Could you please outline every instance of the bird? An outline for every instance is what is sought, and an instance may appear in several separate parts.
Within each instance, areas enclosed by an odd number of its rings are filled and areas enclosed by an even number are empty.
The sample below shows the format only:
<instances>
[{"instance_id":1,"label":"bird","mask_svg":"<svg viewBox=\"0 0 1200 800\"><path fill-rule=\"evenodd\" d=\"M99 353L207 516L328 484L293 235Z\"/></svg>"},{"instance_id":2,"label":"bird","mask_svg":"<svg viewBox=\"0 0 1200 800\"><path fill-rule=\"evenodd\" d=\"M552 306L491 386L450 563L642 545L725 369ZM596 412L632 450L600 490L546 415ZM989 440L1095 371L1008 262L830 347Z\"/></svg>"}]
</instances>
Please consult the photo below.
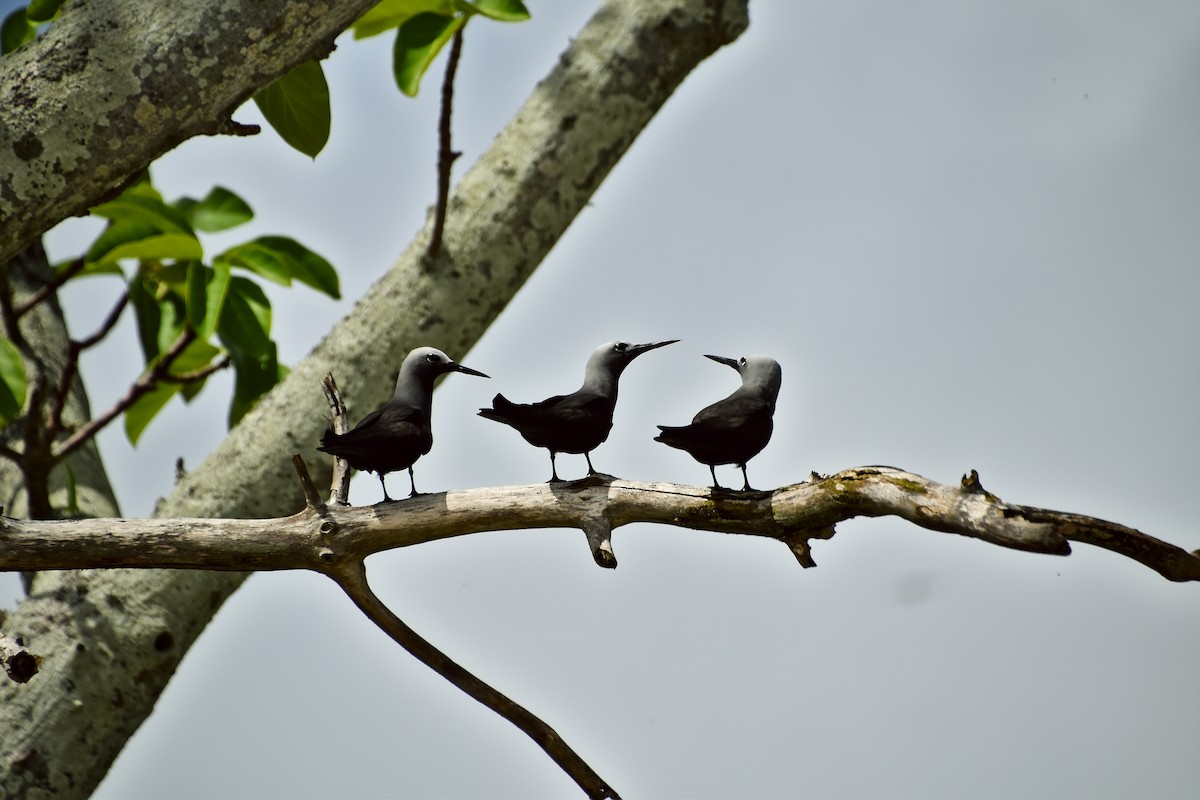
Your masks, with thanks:
<instances>
[{"instance_id":1,"label":"bird","mask_svg":"<svg viewBox=\"0 0 1200 800\"><path fill-rule=\"evenodd\" d=\"M393 502L388 493L384 478L387 473L407 468L411 486L410 497L417 495L412 465L432 448L431 405L434 381L439 375L454 372L488 378L486 374L455 362L443 352L433 347L419 347L408 353L401 365L393 398L377 410L366 416L352 430L340 435L327 428L317 449L344 459L355 469L376 473L383 488L384 502Z\"/></svg>"},{"instance_id":2,"label":"bird","mask_svg":"<svg viewBox=\"0 0 1200 800\"><path fill-rule=\"evenodd\" d=\"M774 359L761 355L747 355L739 359L705 355L709 359L736 369L742 377L742 385L726 398L704 408L696 414L690 425L675 427L659 425L660 433L654 440L688 452L697 461L710 467L714 488L721 489L715 473L715 465L735 464L743 471L744 491L751 491L746 470L746 462L765 448L773 432L773 416L781 383L782 368Z\"/></svg>"},{"instance_id":3,"label":"bird","mask_svg":"<svg viewBox=\"0 0 1200 800\"><path fill-rule=\"evenodd\" d=\"M589 476L597 474L590 459L590 452L607 439L612 426L613 413L618 393L618 380L623 370L639 355L675 343L678 339L644 344L632 344L622 341L609 342L595 349L587 360L582 387L571 394L554 396L540 402L529 404L512 403L501 394L495 396L492 407L480 409L479 416L512 426L529 444L549 449L552 471L551 482L558 482L555 459L559 452L586 455Z\"/></svg>"}]
</instances>

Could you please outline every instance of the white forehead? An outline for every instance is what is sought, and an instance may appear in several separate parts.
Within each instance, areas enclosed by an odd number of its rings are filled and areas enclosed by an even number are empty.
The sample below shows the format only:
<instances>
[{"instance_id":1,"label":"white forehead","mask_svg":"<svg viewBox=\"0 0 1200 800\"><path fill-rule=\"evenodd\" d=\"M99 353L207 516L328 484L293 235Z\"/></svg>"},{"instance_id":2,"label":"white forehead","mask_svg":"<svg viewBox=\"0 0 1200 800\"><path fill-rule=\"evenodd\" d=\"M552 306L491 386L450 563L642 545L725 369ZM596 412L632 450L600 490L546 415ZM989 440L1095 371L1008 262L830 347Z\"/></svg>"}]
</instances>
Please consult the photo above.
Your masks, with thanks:
<instances>
[{"instance_id":1,"label":"white forehead","mask_svg":"<svg viewBox=\"0 0 1200 800\"><path fill-rule=\"evenodd\" d=\"M408 363L431 360L428 358L433 355L440 363L451 363L452 361L448 355L436 348L430 347L419 347L412 350L405 359L405 363Z\"/></svg>"}]
</instances>

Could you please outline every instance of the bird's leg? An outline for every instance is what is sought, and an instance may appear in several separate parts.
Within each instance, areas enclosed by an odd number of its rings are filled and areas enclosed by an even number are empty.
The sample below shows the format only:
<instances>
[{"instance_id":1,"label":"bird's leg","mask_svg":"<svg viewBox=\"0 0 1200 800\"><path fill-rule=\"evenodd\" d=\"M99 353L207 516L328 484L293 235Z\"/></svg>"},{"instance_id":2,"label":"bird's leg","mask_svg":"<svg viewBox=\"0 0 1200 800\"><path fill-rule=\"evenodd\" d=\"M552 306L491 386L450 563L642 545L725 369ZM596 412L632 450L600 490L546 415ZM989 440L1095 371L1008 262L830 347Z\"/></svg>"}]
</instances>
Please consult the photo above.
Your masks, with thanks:
<instances>
[{"instance_id":1,"label":"bird's leg","mask_svg":"<svg viewBox=\"0 0 1200 800\"><path fill-rule=\"evenodd\" d=\"M715 465L710 465L710 472L712 476L714 489L722 489L717 479L715 471Z\"/></svg>"},{"instance_id":2,"label":"bird's leg","mask_svg":"<svg viewBox=\"0 0 1200 800\"><path fill-rule=\"evenodd\" d=\"M740 467L743 473L744 480L744 484L743 491L752 491L752 487L749 485L747 472L746 471L746 464L739 464Z\"/></svg>"},{"instance_id":3,"label":"bird's leg","mask_svg":"<svg viewBox=\"0 0 1200 800\"><path fill-rule=\"evenodd\" d=\"M384 473L380 472L381 473L377 473L383 490L383 502L393 502L392 498L388 494L384 477Z\"/></svg>"},{"instance_id":4,"label":"bird's leg","mask_svg":"<svg viewBox=\"0 0 1200 800\"><path fill-rule=\"evenodd\" d=\"M549 482L559 482L560 478L557 476L556 467L556 453L554 450L550 450L550 457L552 469L552 476Z\"/></svg>"},{"instance_id":5,"label":"bird's leg","mask_svg":"<svg viewBox=\"0 0 1200 800\"><path fill-rule=\"evenodd\" d=\"M416 496L418 493L415 487L415 480L413 470L413 468L410 464L408 471L410 478L410 497Z\"/></svg>"},{"instance_id":6,"label":"bird's leg","mask_svg":"<svg viewBox=\"0 0 1200 800\"><path fill-rule=\"evenodd\" d=\"M598 474L594 468L590 459L590 453L586 452L584 453L588 466L588 475L590 476Z\"/></svg>"}]
</instances>

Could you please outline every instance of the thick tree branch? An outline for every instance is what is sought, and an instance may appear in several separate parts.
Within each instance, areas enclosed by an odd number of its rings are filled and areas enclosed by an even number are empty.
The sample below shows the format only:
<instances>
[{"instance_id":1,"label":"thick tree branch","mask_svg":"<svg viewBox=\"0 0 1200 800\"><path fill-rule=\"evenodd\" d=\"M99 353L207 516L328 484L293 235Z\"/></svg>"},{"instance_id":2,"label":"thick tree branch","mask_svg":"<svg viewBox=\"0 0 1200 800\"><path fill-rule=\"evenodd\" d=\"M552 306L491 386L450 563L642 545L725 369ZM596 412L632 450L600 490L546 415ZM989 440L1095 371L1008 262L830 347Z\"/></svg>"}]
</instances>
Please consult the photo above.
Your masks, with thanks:
<instances>
[{"instance_id":1,"label":"thick tree branch","mask_svg":"<svg viewBox=\"0 0 1200 800\"><path fill-rule=\"evenodd\" d=\"M332 50L334 38L377 0L193 0L140 4L134 14L121 0L94 0L70 5L41 38L0 60L0 153L0 260L1 264L63 218L85 212L158 157L194 135L247 132L246 126L231 124L230 115L259 88L304 61L323 57Z\"/></svg>"},{"instance_id":2,"label":"thick tree branch","mask_svg":"<svg viewBox=\"0 0 1200 800\"><path fill-rule=\"evenodd\" d=\"M0 632L0 662L10 680L17 683L26 683L37 674L42 658L28 651L21 641L12 639Z\"/></svg>"},{"instance_id":3,"label":"thick tree branch","mask_svg":"<svg viewBox=\"0 0 1200 800\"><path fill-rule=\"evenodd\" d=\"M596 552L612 529L634 522L651 522L698 530L756 535L787 543L803 566L812 566L808 540L831 538L836 523L857 517L897 516L932 531L955 533L1009 548L1053 555L1069 555L1071 541L1085 542L1132 558L1172 581L1200 581L1200 556L1127 527L1091 517L1006 503L978 487L941 484L895 468L874 466L849 469L827 477L768 491L739 492L665 483L630 482L605 476L564 483L474 489L419 496L396 503L368 507L309 509L287 518L262 520L198 519L18 520L0 517L0 571L111 567L258 570L306 569L328 573L331 563L362 560L373 553L467 534L534 528L573 527L588 531L594 557L603 566L616 566L610 554Z\"/></svg>"}]
</instances>

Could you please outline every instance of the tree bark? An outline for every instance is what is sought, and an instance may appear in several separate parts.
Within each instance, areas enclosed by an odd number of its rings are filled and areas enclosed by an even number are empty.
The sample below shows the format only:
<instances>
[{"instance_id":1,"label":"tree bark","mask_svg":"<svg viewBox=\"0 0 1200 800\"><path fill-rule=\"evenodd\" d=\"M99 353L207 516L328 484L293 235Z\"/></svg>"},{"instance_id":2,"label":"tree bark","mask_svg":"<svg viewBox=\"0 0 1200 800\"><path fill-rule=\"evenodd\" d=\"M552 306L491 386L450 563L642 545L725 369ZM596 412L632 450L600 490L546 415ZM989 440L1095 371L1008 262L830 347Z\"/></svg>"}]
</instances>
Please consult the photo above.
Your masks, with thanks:
<instances>
[{"instance_id":1,"label":"tree bark","mask_svg":"<svg viewBox=\"0 0 1200 800\"><path fill-rule=\"evenodd\" d=\"M70 5L39 40L0 60L0 216L0 264L34 241L43 231L69 216L83 214L160 156L194 135L246 132L231 120L231 114L257 90L304 61L323 58L333 49L334 38L377 0L179 0L167 3L132 3L127 0L91 0Z\"/></svg>"},{"instance_id":2,"label":"tree bark","mask_svg":"<svg viewBox=\"0 0 1200 800\"><path fill-rule=\"evenodd\" d=\"M595 560L603 567L616 567L610 536L614 529L636 521L773 538L787 545L803 567L814 567L809 541L832 538L835 524L856 517L897 516L932 531L958 534L1007 548L1050 555L1070 555L1070 541L1084 542L1132 558L1172 581L1200 581L1200 556L1123 525L1080 515L1007 503L982 488L974 471L956 487L890 467L857 467L771 491L734 491L655 482L635 482L594 475L577 481L475 489L423 495L392 504L355 508L326 506L313 496L305 510L288 518L243 520L173 519L101 519L76 521L0 520L0 570L35 570L92 567L187 567L215 570L270 570L305 569L335 576L343 563L358 564L374 553L470 534L507 530L574 527L585 531Z\"/></svg>"},{"instance_id":3,"label":"tree bark","mask_svg":"<svg viewBox=\"0 0 1200 800\"><path fill-rule=\"evenodd\" d=\"M284 517L304 506L298 483L291 472L291 452L301 452L324 478L328 459L315 459L323 407L320 379L335 364L344 386L352 386L356 405L381 403L390 390L388 375L413 345L434 345L453 354L466 352L533 271L652 116L693 67L748 25L745 0L611 0L592 19L451 196L441 256L424 257L431 227L427 223L400 259L300 365L248 415L157 509L157 517ZM244 573L114 570L74 574L55 592L37 592L5 620L6 632L45 658L37 680L0 687L0 797L87 797L150 710L183 656L221 603L244 579ZM236 74L218 83L204 69L178 70L190 83L144 98L153 125L137 127L138 100L123 107L134 117L129 138L102 131L94 147L131 149L144 155L119 163L106 151L103 166L63 190L52 173L44 182L0 177L0 198L15 213L0 222L0 241L23 241L70 213L78 213L121 184L146 161L195 132L212 132L240 101L294 63L319 53L329 40L305 27L308 44L281 45L278 73L261 66L247 70L242 46L174 26L163 47L201 42L205 59L236 65ZM131 46L94 32L85 40L92 54L85 60L65 33L36 49L49 57L78 62L113 57L96 51ZM74 170L82 158L79 146L55 144L36 131L62 122L69 108L47 114L60 122L27 124L45 152L58 145ZM219 96L179 114L173 127L158 112L164 101L214 93ZM37 60L26 55L15 73L5 64L0 108L20 88L7 85L14 75L27 79ZM220 4L226 28L255 28L236 16L239 5ZM75 91L103 94L106 87L84 63L74 69L93 76ZM73 130L82 131L95 118L95 105L79 105ZM9 149L24 136L5 126L0 142ZM294 38L295 30L258 29L258 36ZM170 3L165 14L188 18Z\"/></svg>"}]
</instances>

